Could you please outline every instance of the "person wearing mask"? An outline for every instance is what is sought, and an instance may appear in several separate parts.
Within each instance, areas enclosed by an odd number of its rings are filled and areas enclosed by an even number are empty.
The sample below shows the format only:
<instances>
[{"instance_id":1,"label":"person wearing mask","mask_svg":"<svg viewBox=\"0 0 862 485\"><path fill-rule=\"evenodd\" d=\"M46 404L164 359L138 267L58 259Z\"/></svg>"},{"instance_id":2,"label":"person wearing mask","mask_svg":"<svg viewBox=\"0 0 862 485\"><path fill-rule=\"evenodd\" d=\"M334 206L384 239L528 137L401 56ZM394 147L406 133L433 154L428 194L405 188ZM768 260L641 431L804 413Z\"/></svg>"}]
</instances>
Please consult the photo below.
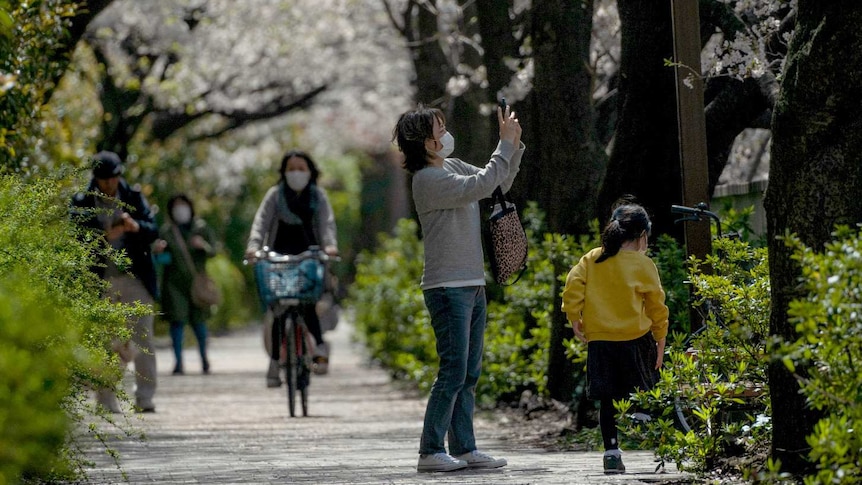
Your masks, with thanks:
<instances>
[{"instance_id":1,"label":"person wearing mask","mask_svg":"<svg viewBox=\"0 0 862 485\"><path fill-rule=\"evenodd\" d=\"M123 165L119 156L114 152L102 151L93 156L92 178L86 191L74 194L71 205L75 221L99 236L116 251L122 251L131 261L130 271L118 267L112 260L105 258L92 270L108 282L107 298L116 303L139 303L152 306L157 296L157 285L155 269L151 252L151 244L157 239L157 226L145 196L136 188L131 187L122 177ZM115 342L114 349L119 355L123 368L132 360L135 368L135 410L139 412L155 412L154 397L157 384L156 361L153 344L153 314L129 320L128 325L132 334L132 342ZM121 412L115 391L111 389L98 389L97 402L109 412Z\"/></svg>"},{"instance_id":2,"label":"person wearing mask","mask_svg":"<svg viewBox=\"0 0 862 485\"><path fill-rule=\"evenodd\" d=\"M506 459L492 457L477 449L473 426L475 390L481 371L486 315L485 276L480 220L479 201L492 195L498 185L504 192L509 190L518 171L525 148L520 141L522 128L508 107L504 111L498 108L499 142L488 163L481 168L451 157L455 143L454 137L446 129L445 118L441 110L421 106L401 114L392 135L404 157L403 167L412 174L413 197L422 231L424 250L424 268L420 285L436 339L439 369L427 403L419 449L417 472L443 472L468 468L497 468L507 465ZM449 453L443 443L448 433Z\"/></svg>"},{"instance_id":3,"label":"person wearing mask","mask_svg":"<svg viewBox=\"0 0 862 485\"><path fill-rule=\"evenodd\" d=\"M184 194L177 194L170 198L167 204L168 218L161 227L159 233L160 238L154 246L154 251L159 254L156 260L164 265L160 295L161 299L161 310L165 318L170 324L170 332L175 358L175 366L172 375L183 375L185 371L182 356L185 325L190 324L197 340L203 374L210 374L210 363L207 356L207 329L206 320L210 313L210 308L201 308L193 303L192 294L192 286L195 274L204 272L207 259L215 255L215 240L212 231L203 219L196 217L193 202Z\"/></svg>"},{"instance_id":4,"label":"person wearing mask","mask_svg":"<svg viewBox=\"0 0 862 485\"><path fill-rule=\"evenodd\" d=\"M246 250L246 258L253 261L255 252L265 247L280 254L297 255L307 250L312 246L317 246L330 256L338 255L334 214L326 193L317 183L320 173L310 155L300 150L293 150L285 153L280 165L278 183L267 191L254 217ZM313 353L313 371L318 374L327 374L330 350L328 343L324 341L319 318L315 309L315 303L303 304L304 320L316 343ZM277 387L281 385L278 362L271 358L267 375L267 387Z\"/></svg>"},{"instance_id":5,"label":"person wearing mask","mask_svg":"<svg viewBox=\"0 0 862 485\"><path fill-rule=\"evenodd\" d=\"M578 338L587 344L587 398L600 401L599 422L604 445L603 468L605 474L625 473L618 437L614 400L623 400L637 389L650 390L658 380L668 331L668 310L658 271L653 261L646 254L651 226L650 220L644 208L636 203L625 201L616 207L601 236L602 246L588 251L568 273L562 296L562 307Z\"/></svg>"}]
</instances>

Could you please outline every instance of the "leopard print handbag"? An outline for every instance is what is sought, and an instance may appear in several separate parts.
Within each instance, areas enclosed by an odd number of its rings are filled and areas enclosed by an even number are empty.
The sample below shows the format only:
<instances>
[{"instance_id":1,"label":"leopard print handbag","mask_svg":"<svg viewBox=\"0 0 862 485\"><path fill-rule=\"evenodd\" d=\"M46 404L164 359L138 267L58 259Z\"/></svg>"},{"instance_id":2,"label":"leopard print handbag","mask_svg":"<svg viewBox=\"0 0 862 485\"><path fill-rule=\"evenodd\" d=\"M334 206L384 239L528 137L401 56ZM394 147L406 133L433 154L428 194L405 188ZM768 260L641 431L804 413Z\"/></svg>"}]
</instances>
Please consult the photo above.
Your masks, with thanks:
<instances>
[{"instance_id":1,"label":"leopard print handbag","mask_svg":"<svg viewBox=\"0 0 862 485\"><path fill-rule=\"evenodd\" d=\"M492 213L489 218L490 230L490 236L487 249L492 274L496 282L503 285L511 285L519 280L526 268L528 249L528 242L514 203L507 201L499 186L492 195ZM517 277L511 283L507 283L515 273Z\"/></svg>"}]
</instances>

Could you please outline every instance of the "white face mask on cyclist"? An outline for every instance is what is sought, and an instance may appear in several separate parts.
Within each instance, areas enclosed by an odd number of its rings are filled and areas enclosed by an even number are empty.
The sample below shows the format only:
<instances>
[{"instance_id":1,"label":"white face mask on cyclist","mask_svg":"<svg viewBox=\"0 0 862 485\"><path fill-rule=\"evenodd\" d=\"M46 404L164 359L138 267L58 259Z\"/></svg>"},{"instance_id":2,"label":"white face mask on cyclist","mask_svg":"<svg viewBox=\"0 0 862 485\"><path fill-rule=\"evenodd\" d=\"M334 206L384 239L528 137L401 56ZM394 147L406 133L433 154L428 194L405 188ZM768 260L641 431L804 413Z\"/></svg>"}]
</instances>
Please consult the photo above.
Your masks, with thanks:
<instances>
[{"instance_id":1,"label":"white face mask on cyclist","mask_svg":"<svg viewBox=\"0 0 862 485\"><path fill-rule=\"evenodd\" d=\"M294 170L292 171L288 171L285 175L288 186L293 190L300 193L309 183L311 176L311 171L306 171Z\"/></svg>"}]
</instances>

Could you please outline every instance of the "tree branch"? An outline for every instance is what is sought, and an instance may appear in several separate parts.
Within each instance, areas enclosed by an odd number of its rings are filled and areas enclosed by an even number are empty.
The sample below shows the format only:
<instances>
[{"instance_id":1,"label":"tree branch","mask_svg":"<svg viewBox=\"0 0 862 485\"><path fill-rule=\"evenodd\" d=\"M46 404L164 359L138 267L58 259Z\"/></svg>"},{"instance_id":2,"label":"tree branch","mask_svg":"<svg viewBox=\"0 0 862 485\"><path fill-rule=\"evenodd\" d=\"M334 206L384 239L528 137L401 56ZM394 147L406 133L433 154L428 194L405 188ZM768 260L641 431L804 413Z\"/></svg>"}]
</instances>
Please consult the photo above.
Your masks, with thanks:
<instances>
[{"instance_id":1,"label":"tree branch","mask_svg":"<svg viewBox=\"0 0 862 485\"><path fill-rule=\"evenodd\" d=\"M151 137L156 140L163 141L182 128L205 116L212 115L217 115L227 119L226 124L214 131L189 137L189 141L198 141L217 137L229 131L253 122L273 118L308 105L314 98L327 89L325 84L309 91L298 97L285 95L268 103L264 109L258 110L253 109L233 110L214 108L191 114L181 111L163 111L155 112L151 130Z\"/></svg>"}]
</instances>

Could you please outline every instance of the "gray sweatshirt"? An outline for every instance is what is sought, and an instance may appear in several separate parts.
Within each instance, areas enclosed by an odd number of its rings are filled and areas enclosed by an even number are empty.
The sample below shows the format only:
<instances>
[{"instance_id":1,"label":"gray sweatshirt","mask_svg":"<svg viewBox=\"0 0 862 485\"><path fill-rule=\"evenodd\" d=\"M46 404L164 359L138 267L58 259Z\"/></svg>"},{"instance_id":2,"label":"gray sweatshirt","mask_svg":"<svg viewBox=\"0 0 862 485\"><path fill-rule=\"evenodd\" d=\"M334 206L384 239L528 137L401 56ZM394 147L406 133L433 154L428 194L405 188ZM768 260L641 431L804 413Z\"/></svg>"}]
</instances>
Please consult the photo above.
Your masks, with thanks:
<instances>
[{"instance_id":1,"label":"gray sweatshirt","mask_svg":"<svg viewBox=\"0 0 862 485\"><path fill-rule=\"evenodd\" d=\"M272 247L276 237L279 219L287 223L300 223L299 217L289 211L286 206L279 208L279 194L282 189L281 184L276 184L267 191L257 211L253 221L247 245L247 251L256 251L265 246ZM317 193L319 200L316 214L312 222L312 229L322 249L328 246L337 246L335 221L334 214L326 193L323 189L315 184L314 189Z\"/></svg>"},{"instance_id":2,"label":"gray sweatshirt","mask_svg":"<svg viewBox=\"0 0 862 485\"><path fill-rule=\"evenodd\" d=\"M483 286L485 281L483 252L481 242L480 214L478 201L491 196L497 186L501 186L504 192L509 190L519 169L521 158L525 149L523 142L517 151L511 142L501 140L485 168L479 168L454 158L445 159L442 168L430 166L415 172L412 183L413 196L424 238L425 262L421 286L422 290L446 286Z\"/></svg>"}]
</instances>

